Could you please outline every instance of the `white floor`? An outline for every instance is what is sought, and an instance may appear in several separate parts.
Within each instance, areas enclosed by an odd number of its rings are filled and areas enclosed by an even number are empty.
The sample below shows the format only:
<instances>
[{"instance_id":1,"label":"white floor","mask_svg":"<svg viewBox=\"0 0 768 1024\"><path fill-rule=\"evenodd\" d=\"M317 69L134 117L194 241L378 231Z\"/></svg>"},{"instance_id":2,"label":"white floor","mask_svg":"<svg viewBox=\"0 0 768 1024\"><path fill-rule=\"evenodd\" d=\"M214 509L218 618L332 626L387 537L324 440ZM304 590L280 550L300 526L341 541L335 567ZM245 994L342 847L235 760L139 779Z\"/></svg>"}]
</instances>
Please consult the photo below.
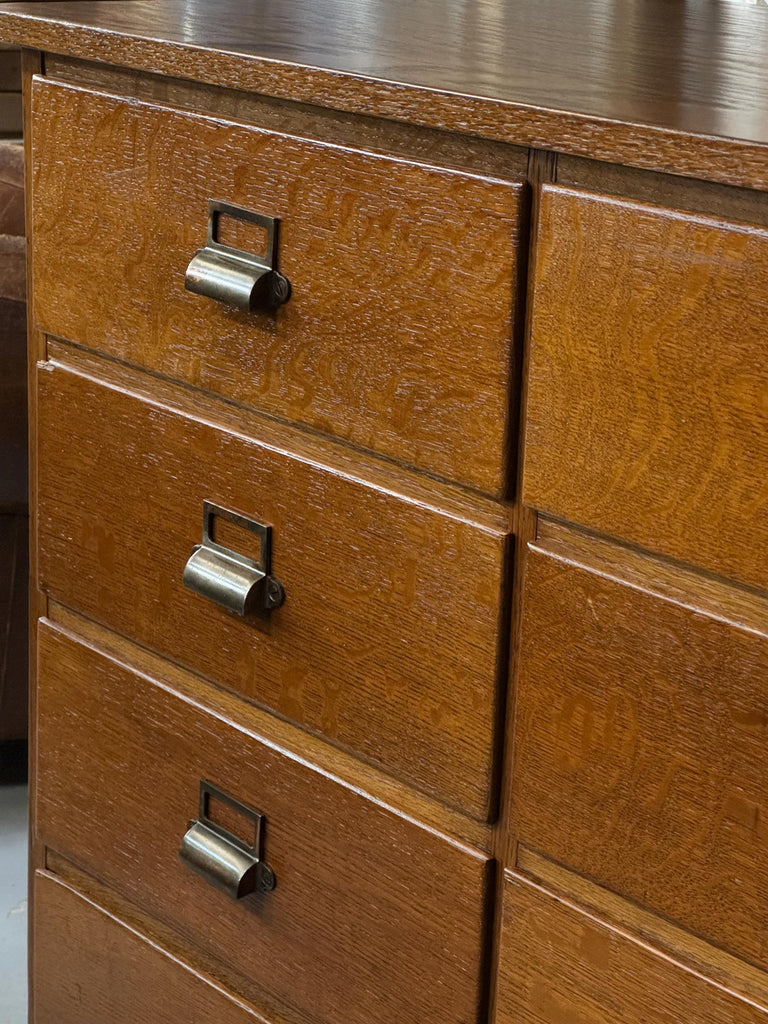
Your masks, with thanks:
<instances>
[{"instance_id":1,"label":"white floor","mask_svg":"<svg viewBox=\"0 0 768 1024\"><path fill-rule=\"evenodd\" d=\"M26 785L0 785L0 1024L27 1024L27 985L26 962L27 932L27 807L28 793Z\"/></svg>"}]
</instances>

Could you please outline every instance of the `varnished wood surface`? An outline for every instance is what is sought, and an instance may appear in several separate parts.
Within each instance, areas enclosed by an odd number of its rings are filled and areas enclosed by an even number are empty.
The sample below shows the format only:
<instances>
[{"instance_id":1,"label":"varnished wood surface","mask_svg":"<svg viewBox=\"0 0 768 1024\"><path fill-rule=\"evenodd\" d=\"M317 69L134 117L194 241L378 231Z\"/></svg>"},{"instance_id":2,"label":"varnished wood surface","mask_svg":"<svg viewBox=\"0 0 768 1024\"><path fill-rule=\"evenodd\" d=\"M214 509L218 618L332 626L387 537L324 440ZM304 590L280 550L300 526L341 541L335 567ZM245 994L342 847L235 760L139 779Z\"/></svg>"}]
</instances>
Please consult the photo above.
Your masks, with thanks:
<instances>
[{"instance_id":1,"label":"varnished wood surface","mask_svg":"<svg viewBox=\"0 0 768 1024\"><path fill-rule=\"evenodd\" d=\"M41 81L33 88L33 269L36 281L35 322L41 329L419 467L495 495L507 490L507 440L516 408L511 396L521 185L371 155ZM280 219L279 267L292 283L292 299L275 314L245 313L184 290L185 269L195 252L205 244L209 200L213 197ZM236 242L252 252L253 241Z\"/></svg>"},{"instance_id":2,"label":"varnished wood surface","mask_svg":"<svg viewBox=\"0 0 768 1024\"><path fill-rule=\"evenodd\" d=\"M239 720L227 721L47 624L40 624L38 710L38 838L189 938L319 1021L337 1024L375 1024L416 1019L424 1024L469 1024L480 1019L488 861L481 855L399 815L258 737ZM197 809L198 781L204 777L266 815L264 855L278 878L274 891L235 903L180 863L177 847Z\"/></svg>"},{"instance_id":3,"label":"varnished wood surface","mask_svg":"<svg viewBox=\"0 0 768 1024\"><path fill-rule=\"evenodd\" d=\"M747 1000L662 956L633 936L608 926L547 892L514 876L506 882L503 937L496 1024L669 1024L764 1024L768 1017L766 1007Z\"/></svg>"},{"instance_id":4,"label":"varnished wood surface","mask_svg":"<svg viewBox=\"0 0 768 1024\"><path fill-rule=\"evenodd\" d=\"M570 3L554 0L533 4L466 0L382 0L362 6L354 0L285 0L247 4L201 0L155 0L9 5L0 7L0 36L30 47L262 92L276 96L500 138L514 142L734 182L768 185L768 81L764 73L768 44L768 15L763 6L715 1L700 5L669 3L659 0Z\"/></svg>"},{"instance_id":5,"label":"varnished wood surface","mask_svg":"<svg viewBox=\"0 0 768 1024\"><path fill-rule=\"evenodd\" d=\"M348 786L362 789L378 802L437 831L490 855L495 831L492 825L478 822L424 795L321 739L269 712L243 702L239 696L225 689L213 686L196 675L51 600L49 606L50 621L64 630L75 634L90 646L97 647L115 660L170 687L188 700L201 702L214 714L226 719L239 719L268 742L308 759L321 771L338 779Z\"/></svg>"},{"instance_id":6,"label":"varnished wood surface","mask_svg":"<svg viewBox=\"0 0 768 1024\"><path fill-rule=\"evenodd\" d=\"M766 723L764 695L768 677L768 618L763 611L762 630L755 621L728 620L728 602L712 614L698 610L696 591L675 601L656 589L653 563L629 584L610 575L610 566L599 555L590 562L587 549L570 553L564 545L554 554L533 545L528 551L517 702L512 826L514 839L765 969L764 926L768 870L764 825L768 778L762 753Z\"/></svg>"},{"instance_id":7,"label":"varnished wood surface","mask_svg":"<svg viewBox=\"0 0 768 1024\"><path fill-rule=\"evenodd\" d=\"M189 1024L193 1021L215 1020L218 1024L266 1024L266 1018L250 1009L142 935L51 875L38 872L34 878L36 919L34 937L38 967L35 1023L42 1024L135 1024L149 1020L157 1024Z\"/></svg>"},{"instance_id":8,"label":"varnished wood surface","mask_svg":"<svg viewBox=\"0 0 768 1024\"><path fill-rule=\"evenodd\" d=\"M69 860L49 847L44 849L38 872L49 874L114 919L127 927L141 939L146 940L158 951L178 962L182 969L188 968L195 976L210 982L238 1002L242 1002L271 1024L316 1024L315 1020L285 1003L217 957L209 955L176 931L99 881L76 866ZM145 1024L142 1019L132 1020L130 1024Z\"/></svg>"},{"instance_id":9,"label":"varnished wood surface","mask_svg":"<svg viewBox=\"0 0 768 1024\"><path fill-rule=\"evenodd\" d=\"M768 315L768 231L553 186L545 186L537 238L523 490L526 503L552 514L763 589L768 587L768 367L765 356Z\"/></svg>"},{"instance_id":10,"label":"varnished wood surface","mask_svg":"<svg viewBox=\"0 0 768 1024\"><path fill-rule=\"evenodd\" d=\"M491 813L506 622L506 532L487 523L398 496L204 421L216 411L198 401L196 415L176 413L150 391L132 394L49 363L40 369L39 442L40 577L43 587L65 604L280 713L480 819ZM183 587L181 574L195 544L200 544L204 498L274 527L272 571L286 588L286 603L269 617L242 619Z\"/></svg>"},{"instance_id":11,"label":"varnished wood surface","mask_svg":"<svg viewBox=\"0 0 768 1024\"><path fill-rule=\"evenodd\" d=\"M656 950L719 986L736 992L761 1006L768 1007L768 973L696 936L663 918L570 870L526 847L518 846L515 872L573 904L612 927L626 932Z\"/></svg>"}]
</instances>

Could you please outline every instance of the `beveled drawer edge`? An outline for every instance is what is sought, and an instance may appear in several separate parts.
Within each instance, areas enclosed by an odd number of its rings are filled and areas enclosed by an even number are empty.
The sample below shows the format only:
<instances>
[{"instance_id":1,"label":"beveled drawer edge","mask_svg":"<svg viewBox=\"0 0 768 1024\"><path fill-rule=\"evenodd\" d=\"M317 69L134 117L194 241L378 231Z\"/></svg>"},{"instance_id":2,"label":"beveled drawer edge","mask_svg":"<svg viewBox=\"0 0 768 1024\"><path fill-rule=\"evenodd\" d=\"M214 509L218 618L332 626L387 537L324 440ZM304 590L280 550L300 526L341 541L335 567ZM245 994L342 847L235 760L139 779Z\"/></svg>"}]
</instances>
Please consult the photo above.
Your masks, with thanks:
<instances>
[{"instance_id":1,"label":"beveled drawer edge","mask_svg":"<svg viewBox=\"0 0 768 1024\"><path fill-rule=\"evenodd\" d=\"M671 961L679 968L695 975L708 984L714 985L768 1012L768 974L676 925L574 872L524 844L518 842L514 868L504 870L505 883L517 880L533 886L627 940Z\"/></svg>"},{"instance_id":2,"label":"beveled drawer edge","mask_svg":"<svg viewBox=\"0 0 768 1024\"><path fill-rule=\"evenodd\" d=\"M585 186L557 182L545 182L542 186L542 195L546 197L552 195L560 196L584 203L598 203L603 206L609 206L621 208L631 207L645 214L656 216L665 220L682 221L721 231L735 231L765 235L768 231L768 224L756 223L727 216L721 212L709 212L669 206L651 198L638 198L620 193L606 193L589 185Z\"/></svg>"},{"instance_id":3,"label":"beveled drawer edge","mask_svg":"<svg viewBox=\"0 0 768 1024\"><path fill-rule=\"evenodd\" d=\"M151 918L147 914L92 876L83 871L49 846L45 851L44 868L35 870L35 876L46 878L69 891L145 943L162 956L194 975L253 1017L255 1024L310 1024L309 1020L292 1008L275 1005L274 998L222 962L203 953L167 926Z\"/></svg>"},{"instance_id":4,"label":"beveled drawer edge","mask_svg":"<svg viewBox=\"0 0 768 1024\"><path fill-rule=\"evenodd\" d=\"M263 93L255 93L147 72L138 76L128 68L54 54L46 55L44 76L51 81L123 98L164 105L182 112L191 112L320 142L334 143L378 155L386 155L462 173L496 177L500 180L519 183L525 179L528 148L476 136L458 135L441 129L382 118L363 113L346 113L337 109L271 97Z\"/></svg>"},{"instance_id":5,"label":"beveled drawer edge","mask_svg":"<svg viewBox=\"0 0 768 1024\"><path fill-rule=\"evenodd\" d=\"M738 628L763 636L768 636L768 595L706 570L700 569L544 515L538 515L536 537L528 546L531 551L536 551L570 565L574 565L623 585L629 586Z\"/></svg>"},{"instance_id":6,"label":"beveled drawer edge","mask_svg":"<svg viewBox=\"0 0 768 1024\"><path fill-rule=\"evenodd\" d=\"M238 731L257 736L260 742L328 779L370 800L378 806L435 835L480 861L486 861L492 854L495 827L474 820L429 798L342 750L215 685L50 599L48 614L40 623L86 646L119 665L148 679L196 707L221 719Z\"/></svg>"},{"instance_id":7,"label":"beveled drawer edge","mask_svg":"<svg viewBox=\"0 0 768 1024\"><path fill-rule=\"evenodd\" d=\"M343 442L238 405L222 398L167 379L100 354L68 340L47 336L47 361L38 363L38 369L43 372L56 366L107 387L127 393L138 399L194 419L272 450L283 452L306 464L360 483L459 521L468 523L489 534L513 533L516 509L511 505L400 465L388 459L363 452Z\"/></svg>"}]
</instances>

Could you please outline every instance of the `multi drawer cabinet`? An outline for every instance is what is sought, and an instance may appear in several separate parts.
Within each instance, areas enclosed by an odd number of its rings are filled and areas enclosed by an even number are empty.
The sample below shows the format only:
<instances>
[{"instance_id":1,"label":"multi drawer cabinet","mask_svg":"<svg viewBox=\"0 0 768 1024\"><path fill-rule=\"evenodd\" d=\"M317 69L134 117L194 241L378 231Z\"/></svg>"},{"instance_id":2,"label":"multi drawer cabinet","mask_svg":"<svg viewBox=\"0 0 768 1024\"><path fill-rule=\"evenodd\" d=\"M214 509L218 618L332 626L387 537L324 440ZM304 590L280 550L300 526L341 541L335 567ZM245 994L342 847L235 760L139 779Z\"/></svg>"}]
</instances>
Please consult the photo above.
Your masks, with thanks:
<instances>
[{"instance_id":1,"label":"multi drawer cabinet","mask_svg":"<svg viewBox=\"0 0 768 1024\"><path fill-rule=\"evenodd\" d=\"M481 4L477 39L458 0L424 0L418 5L324 5L326 33L318 44L316 3L78 2L0 9L0 37L23 46L28 181L34 620L31 1017L38 1024L245 1024L750 1024L768 1020L768 557L768 138L723 130L734 100L713 94L686 119L656 81L654 44L638 29L639 81L625 85L613 66L623 51L595 1L588 42L601 61L569 71L574 110L556 101L565 81L537 76L535 54L579 51L586 37L564 8L543 4L504 26ZM768 17L758 8L737 9L721 60L754 126L768 120L768 93L751 72L768 58ZM705 76L716 29L693 19L666 57ZM648 4L665 39L675 12Z\"/></svg>"}]
</instances>

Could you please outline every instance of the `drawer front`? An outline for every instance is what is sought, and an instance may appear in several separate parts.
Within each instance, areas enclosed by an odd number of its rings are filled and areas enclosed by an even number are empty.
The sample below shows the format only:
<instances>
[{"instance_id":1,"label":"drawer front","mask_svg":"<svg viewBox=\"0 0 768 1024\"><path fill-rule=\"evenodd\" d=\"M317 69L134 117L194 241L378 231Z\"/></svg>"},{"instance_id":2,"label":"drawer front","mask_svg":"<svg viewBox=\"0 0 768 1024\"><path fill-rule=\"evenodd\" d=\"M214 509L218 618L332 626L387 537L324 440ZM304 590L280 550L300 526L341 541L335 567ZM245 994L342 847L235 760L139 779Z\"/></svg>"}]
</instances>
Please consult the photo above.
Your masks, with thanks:
<instances>
[{"instance_id":1,"label":"drawer front","mask_svg":"<svg viewBox=\"0 0 768 1024\"><path fill-rule=\"evenodd\" d=\"M505 535L416 503L62 368L44 364L39 373L39 564L43 586L61 602L223 684L480 818L489 812L498 702ZM273 611L240 616L183 586L184 567L202 536L203 503L207 500L272 528L272 573L285 588L285 604ZM243 555L256 555L257 539L244 530L228 541Z\"/></svg>"},{"instance_id":2,"label":"drawer front","mask_svg":"<svg viewBox=\"0 0 768 1024\"><path fill-rule=\"evenodd\" d=\"M50 875L38 872L34 882L34 948L35 966L34 999L36 1024L164 1024L187 1024L212 1020L219 1024L265 1024L264 1018L227 995L224 991L65 884Z\"/></svg>"},{"instance_id":3,"label":"drawer front","mask_svg":"<svg viewBox=\"0 0 768 1024\"><path fill-rule=\"evenodd\" d=\"M512 365L512 329L521 186L315 142L38 80L33 87L33 225L36 322L43 330L257 408L337 436L390 457L495 494L504 488ZM184 291L185 270L195 252L205 244L209 198L280 218L279 269L292 283L292 298L275 313L248 313ZM248 249L249 243L238 235L228 240Z\"/></svg>"},{"instance_id":4,"label":"drawer front","mask_svg":"<svg viewBox=\"0 0 768 1024\"><path fill-rule=\"evenodd\" d=\"M41 841L269 991L316 1019L341 1024L391 1024L392 1020L460 1024L478 1020L488 860L418 824L252 734L242 722L230 723L205 711L198 694L183 697L42 622L39 643L37 824ZM179 845L198 809L198 785L203 778L264 816L262 856L275 875L276 887L235 901L181 863ZM210 816L246 839L247 822L221 814L216 800Z\"/></svg>"},{"instance_id":5,"label":"drawer front","mask_svg":"<svg viewBox=\"0 0 768 1024\"><path fill-rule=\"evenodd\" d=\"M506 883L496 1024L663 1024L766 1024L767 1011L690 971L638 941L586 915L543 890L515 877Z\"/></svg>"},{"instance_id":6,"label":"drawer front","mask_svg":"<svg viewBox=\"0 0 768 1024\"><path fill-rule=\"evenodd\" d=\"M768 904L768 763L765 754L768 636L703 613L534 549L528 556L516 728L515 833L522 844L656 912L737 955L765 968L766 908Z\"/></svg>"},{"instance_id":7,"label":"drawer front","mask_svg":"<svg viewBox=\"0 0 768 1024\"><path fill-rule=\"evenodd\" d=\"M768 231L554 187L544 188L535 262L531 359L524 478L525 502L552 514L761 588L768 586L768 366L765 349L768 324Z\"/></svg>"}]
</instances>

